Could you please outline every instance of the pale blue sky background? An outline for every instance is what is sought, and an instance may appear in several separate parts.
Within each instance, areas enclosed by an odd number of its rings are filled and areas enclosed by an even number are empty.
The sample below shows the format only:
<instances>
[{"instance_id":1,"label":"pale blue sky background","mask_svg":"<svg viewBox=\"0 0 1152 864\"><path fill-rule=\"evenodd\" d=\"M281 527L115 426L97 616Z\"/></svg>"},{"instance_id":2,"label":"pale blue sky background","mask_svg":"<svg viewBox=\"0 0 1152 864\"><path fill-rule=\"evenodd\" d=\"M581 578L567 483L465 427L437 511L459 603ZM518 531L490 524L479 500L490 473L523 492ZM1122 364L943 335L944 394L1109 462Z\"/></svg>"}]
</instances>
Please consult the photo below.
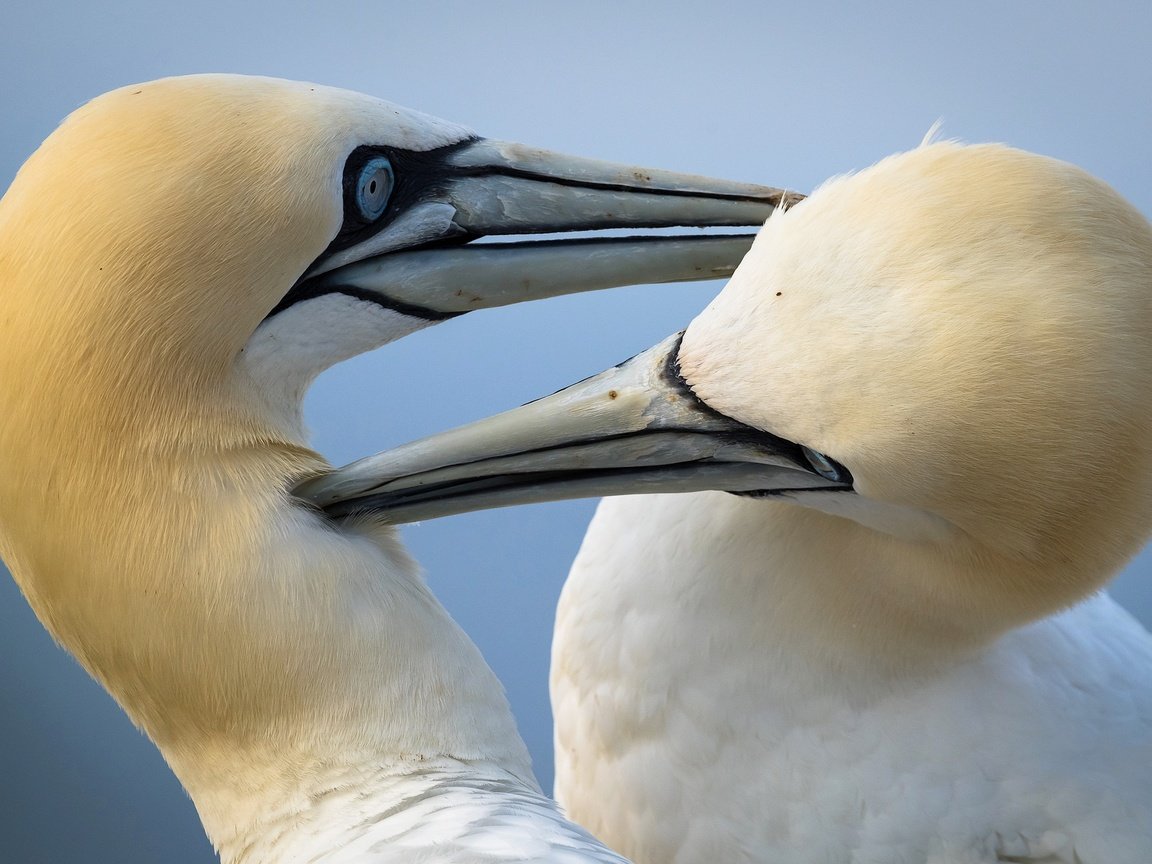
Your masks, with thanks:
<instances>
[{"instance_id":1,"label":"pale blue sky background","mask_svg":"<svg viewBox=\"0 0 1152 864\"><path fill-rule=\"evenodd\" d=\"M1151 5L1145 2L846 2L416 2L402 3L200 2L8 3L0 14L0 189L64 114L101 91L139 80L195 71L236 71L305 79L360 90L470 125L485 134L590 156L810 190L820 180L915 145L933 122L943 117L945 134L971 140L997 140L1075 161L1113 184L1146 214L1152 214ZM190 804L156 753L94 684L46 637L7 576L0 578L0 862L205 863L214 860ZM308 414L319 449L339 462L522 402L618 361L685 325L718 285L625 290L481 314L448 323L328 373L309 396ZM406 537L444 602L475 638L507 687L544 784L551 783L550 724L546 691L547 656L555 599L593 505L580 501L468 516L406 529ZM1115 593L1146 622L1152 621L1151 560L1145 554L1122 576Z\"/></svg>"}]
</instances>

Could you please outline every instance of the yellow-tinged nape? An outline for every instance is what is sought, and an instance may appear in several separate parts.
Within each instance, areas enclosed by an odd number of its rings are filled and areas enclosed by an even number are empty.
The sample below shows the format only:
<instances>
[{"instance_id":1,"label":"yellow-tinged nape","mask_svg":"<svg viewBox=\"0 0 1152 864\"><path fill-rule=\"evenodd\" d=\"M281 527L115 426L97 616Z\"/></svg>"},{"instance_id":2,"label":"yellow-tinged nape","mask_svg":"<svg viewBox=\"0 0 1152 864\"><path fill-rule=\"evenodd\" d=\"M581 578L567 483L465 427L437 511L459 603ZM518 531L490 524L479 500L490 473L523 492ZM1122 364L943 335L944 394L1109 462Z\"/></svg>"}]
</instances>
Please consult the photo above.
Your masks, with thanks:
<instances>
[{"instance_id":1,"label":"yellow-tinged nape","mask_svg":"<svg viewBox=\"0 0 1152 864\"><path fill-rule=\"evenodd\" d=\"M328 781L339 782L340 753L383 754L371 764L438 754L491 758L534 782L499 686L473 647L426 590L417 570L388 532L339 534L285 493L292 480L324 465L243 372L242 351L262 320L336 234L342 218L341 175L349 151L365 140L424 149L461 139L463 129L356 94L286 81L199 75L138 85L102 96L70 116L22 168L0 206L0 553L43 622L156 741L193 795L214 841L226 846L244 796L267 790L269 800L307 774L310 758L329 767ZM446 688L474 707L457 711L441 697Z\"/></svg>"},{"instance_id":2,"label":"yellow-tinged nape","mask_svg":"<svg viewBox=\"0 0 1152 864\"><path fill-rule=\"evenodd\" d=\"M905 604L929 626L982 637L1073 603L1103 584L1144 542L1152 525L1152 232L1146 220L1104 183L1065 163L995 145L967 146L943 142L892 157L856 175L832 180L802 203L771 218L725 291L687 329L680 355L681 369L698 397L723 414L832 456L850 469L860 500L833 495L801 495L810 506L849 516L869 528L841 528L842 547L853 562L876 561L876 572L853 580L887 616ZM820 522L814 529L826 548L836 525Z\"/></svg>"}]
</instances>

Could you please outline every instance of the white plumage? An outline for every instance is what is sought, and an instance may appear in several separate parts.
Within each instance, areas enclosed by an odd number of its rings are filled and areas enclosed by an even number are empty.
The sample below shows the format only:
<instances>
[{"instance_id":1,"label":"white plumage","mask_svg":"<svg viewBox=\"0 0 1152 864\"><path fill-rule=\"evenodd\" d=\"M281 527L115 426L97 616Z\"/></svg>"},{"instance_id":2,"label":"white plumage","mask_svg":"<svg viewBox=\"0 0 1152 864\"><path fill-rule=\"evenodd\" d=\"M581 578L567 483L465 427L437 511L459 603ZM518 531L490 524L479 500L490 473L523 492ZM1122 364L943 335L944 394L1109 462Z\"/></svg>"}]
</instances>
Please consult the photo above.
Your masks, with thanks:
<instances>
[{"instance_id":1,"label":"white plumage","mask_svg":"<svg viewBox=\"0 0 1152 864\"><path fill-rule=\"evenodd\" d=\"M1000 148L926 147L828 185L785 216L773 217L727 289L687 331L679 359L686 380L708 406L838 458L853 473L858 494L786 493L795 503L752 501L718 493L607 499L600 505L563 592L553 647L552 692L556 720L557 798L577 821L638 862L786 861L790 864L985 864L993 861L1142 864L1152 853L1152 637L1106 595L1091 597L1065 612L1041 617L1092 592L1134 552L1152 527L1148 372L1152 346L1152 231L1112 191L1068 166Z\"/></svg>"}]
</instances>

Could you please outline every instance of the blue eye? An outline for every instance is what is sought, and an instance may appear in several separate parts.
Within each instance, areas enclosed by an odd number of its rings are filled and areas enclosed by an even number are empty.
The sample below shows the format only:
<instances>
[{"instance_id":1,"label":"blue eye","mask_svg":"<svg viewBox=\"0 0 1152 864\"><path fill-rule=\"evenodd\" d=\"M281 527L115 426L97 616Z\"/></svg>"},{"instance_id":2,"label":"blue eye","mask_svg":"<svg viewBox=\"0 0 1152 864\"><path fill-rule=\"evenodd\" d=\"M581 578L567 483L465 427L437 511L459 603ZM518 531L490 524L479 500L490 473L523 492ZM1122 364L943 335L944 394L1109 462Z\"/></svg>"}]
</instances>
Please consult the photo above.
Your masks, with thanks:
<instances>
[{"instance_id":1,"label":"blue eye","mask_svg":"<svg viewBox=\"0 0 1152 864\"><path fill-rule=\"evenodd\" d=\"M852 483L851 475L844 466L827 456L806 446L801 445L801 449L813 470L818 474L828 480L840 483Z\"/></svg>"},{"instance_id":2,"label":"blue eye","mask_svg":"<svg viewBox=\"0 0 1152 864\"><path fill-rule=\"evenodd\" d=\"M388 159L380 155L369 160L360 171L356 188L356 203L361 217L370 222L379 218L385 210L394 186L394 176L392 167Z\"/></svg>"}]
</instances>

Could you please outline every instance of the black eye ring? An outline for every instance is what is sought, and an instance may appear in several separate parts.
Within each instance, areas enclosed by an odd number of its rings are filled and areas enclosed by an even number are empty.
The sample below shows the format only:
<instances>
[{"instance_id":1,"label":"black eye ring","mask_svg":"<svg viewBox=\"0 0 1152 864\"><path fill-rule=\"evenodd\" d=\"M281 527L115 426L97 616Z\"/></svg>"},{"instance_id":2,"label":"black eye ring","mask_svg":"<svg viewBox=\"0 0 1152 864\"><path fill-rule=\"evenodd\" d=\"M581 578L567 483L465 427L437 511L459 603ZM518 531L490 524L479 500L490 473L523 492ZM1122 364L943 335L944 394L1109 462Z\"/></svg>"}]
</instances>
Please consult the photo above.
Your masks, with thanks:
<instances>
[{"instance_id":1,"label":"black eye ring","mask_svg":"<svg viewBox=\"0 0 1152 864\"><path fill-rule=\"evenodd\" d=\"M369 222L374 222L384 213L395 186L395 177L390 160L383 156L377 156L368 160L361 169L356 182L355 203L361 218Z\"/></svg>"},{"instance_id":2,"label":"black eye ring","mask_svg":"<svg viewBox=\"0 0 1152 864\"><path fill-rule=\"evenodd\" d=\"M816 473L828 480L839 483L852 484L853 480L852 475L845 466L828 456L801 444L801 449L809 464Z\"/></svg>"}]
</instances>

